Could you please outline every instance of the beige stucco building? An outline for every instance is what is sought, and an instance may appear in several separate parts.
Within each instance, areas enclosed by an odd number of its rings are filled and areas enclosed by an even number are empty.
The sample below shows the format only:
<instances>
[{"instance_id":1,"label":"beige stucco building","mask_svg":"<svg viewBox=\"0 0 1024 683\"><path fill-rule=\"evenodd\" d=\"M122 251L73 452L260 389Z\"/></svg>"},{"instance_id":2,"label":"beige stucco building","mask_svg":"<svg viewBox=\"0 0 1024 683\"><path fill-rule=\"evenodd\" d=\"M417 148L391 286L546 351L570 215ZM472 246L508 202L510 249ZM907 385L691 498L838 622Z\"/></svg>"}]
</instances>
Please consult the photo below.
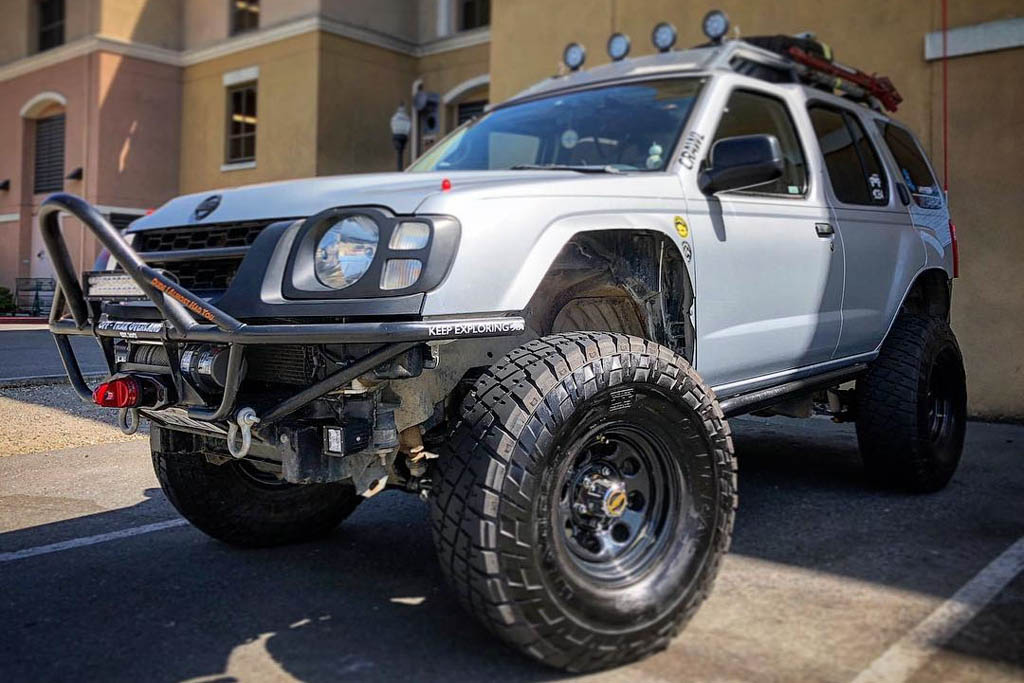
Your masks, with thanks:
<instances>
[{"instance_id":1,"label":"beige stucco building","mask_svg":"<svg viewBox=\"0 0 1024 683\"><path fill-rule=\"evenodd\" d=\"M84 196L109 213L130 215L184 192L294 177L391 169L396 165L387 122L400 101L410 106L417 90L432 97L413 127L414 149L421 149L485 103L501 101L523 87L557 72L563 45L576 40L588 47L587 66L605 62L605 41L614 30L630 35L634 54L650 53L649 34L656 21L669 20L679 29L681 47L702 42L699 19L713 5L726 11L741 35L813 31L834 48L837 59L891 77L905 98L897 116L917 130L939 168L948 154L950 195L963 258L952 317L966 357L972 412L987 417L1024 417L1024 356L1016 340L1024 338L1024 279L1017 274L1024 252L1019 216L1023 214L1024 136L1024 8L1018 0L948 3L948 149L943 150L942 0L898 4L885 0L790 0L783 2L660 0L190 0L3 0L6 20L0 27L0 188L0 241L0 286L12 287L14 278L48 273L31 220L43 192L36 192L37 127L51 136L54 117L64 113L62 188ZM40 50L55 32L42 19L53 3L63 8L61 44ZM81 265L89 263L96 245L80 240L72 226L69 231ZM66 178L81 167L81 180Z\"/></svg>"}]
</instances>

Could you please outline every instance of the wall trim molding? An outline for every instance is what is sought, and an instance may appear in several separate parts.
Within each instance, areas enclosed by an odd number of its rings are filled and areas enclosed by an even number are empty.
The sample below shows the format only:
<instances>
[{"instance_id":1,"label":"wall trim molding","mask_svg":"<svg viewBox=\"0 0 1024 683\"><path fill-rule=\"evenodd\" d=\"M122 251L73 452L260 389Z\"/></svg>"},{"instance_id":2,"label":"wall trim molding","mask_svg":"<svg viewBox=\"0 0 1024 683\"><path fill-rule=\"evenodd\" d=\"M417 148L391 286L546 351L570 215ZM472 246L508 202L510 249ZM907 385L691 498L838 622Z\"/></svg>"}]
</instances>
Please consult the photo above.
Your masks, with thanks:
<instances>
[{"instance_id":1,"label":"wall trim molding","mask_svg":"<svg viewBox=\"0 0 1024 683\"><path fill-rule=\"evenodd\" d=\"M227 39L211 46L179 51L97 35L82 38L44 52L28 56L0 66L0 82L11 79L99 51L107 52L179 67L185 67L308 33L320 31L415 57L433 55L490 42L489 27L462 32L452 36L419 44L373 30L318 16L309 16Z\"/></svg>"},{"instance_id":2,"label":"wall trim molding","mask_svg":"<svg viewBox=\"0 0 1024 683\"><path fill-rule=\"evenodd\" d=\"M55 91L44 91L38 93L28 100L20 109L19 114L20 118L34 118L38 111L33 110L41 109L41 105L47 105L52 103L56 103L63 107L67 107L67 98L60 93Z\"/></svg>"},{"instance_id":3,"label":"wall trim molding","mask_svg":"<svg viewBox=\"0 0 1024 683\"><path fill-rule=\"evenodd\" d=\"M485 73L462 82L452 88L442 96L442 103L446 105L451 103L454 100L466 92L490 83L490 73Z\"/></svg>"},{"instance_id":4,"label":"wall trim molding","mask_svg":"<svg viewBox=\"0 0 1024 683\"><path fill-rule=\"evenodd\" d=\"M141 208L104 205L97 204L93 206L102 214L118 213L129 214L136 214L142 216L153 209L145 209Z\"/></svg>"},{"instance_id":5,"label":"wall trim molding","mask_svg":"<svg viewBox=\"0 0 1024 683\"><path fill-rule=\"evenodd\" d=\"M947 57L954 57L1020 47L1024 46L1024 16L972 25L956 27L948 30L947 45ZM935 31L926 34L924 44L924 54L926 62L942 58L942 31Z\"/></svg>"},{"instance_id":6,"label":"wall trim molding","mask_svg":"<svg viewBox=\"0 0 1024 683\"><path fill-rule=\"evenodd\" d=\"M239 84L258 80L260 70L258 65L226 72L222 74L222 82L223 86L228 87Z\"/></svg>"}]
</instances>

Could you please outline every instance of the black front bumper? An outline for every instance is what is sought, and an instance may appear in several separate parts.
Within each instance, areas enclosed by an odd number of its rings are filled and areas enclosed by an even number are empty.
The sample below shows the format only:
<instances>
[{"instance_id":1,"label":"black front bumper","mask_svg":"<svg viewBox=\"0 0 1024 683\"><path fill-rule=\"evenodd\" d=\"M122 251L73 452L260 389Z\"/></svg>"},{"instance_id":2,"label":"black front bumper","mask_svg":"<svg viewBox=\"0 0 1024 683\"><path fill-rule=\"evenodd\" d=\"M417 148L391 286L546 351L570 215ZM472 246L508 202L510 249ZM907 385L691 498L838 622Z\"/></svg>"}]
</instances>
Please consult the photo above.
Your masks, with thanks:
<instances>
[{"instance_id":1,"label":"black front bumper","mask_svg":"<svg viewBox=\"0 0 1024 683\"><path fill-rule=\"evenodd\" d=\"M105 354L110 373L116 373L113 345L115 339L157 342L172 346L188 342L222 344L229 347L227 380L219 406L189 406L187 415L194 420L213 422L233 417L246 345L261 344L381 344L377 349L271 408L259 417L263 427L345 384L416 345L431 341L520 335L526 328L522 316L504 316L373 322L278 324L257 325L241 322L147 265L96 209L77 196L61 193L48 196L39 209L39 226L58 281L48 324L53 334L71 384L84 401L92 402L92 391L84 380L68 336L87 335L97 338ZM72 214L88 228L161 313L161 322L110 320L102 317L100 303L86 300L62 234L58 217L61 211ZM175 382L185 382L174 362L169 366ZM71 317L64 317L65 305Z\"/></svg>"}]
</instances>

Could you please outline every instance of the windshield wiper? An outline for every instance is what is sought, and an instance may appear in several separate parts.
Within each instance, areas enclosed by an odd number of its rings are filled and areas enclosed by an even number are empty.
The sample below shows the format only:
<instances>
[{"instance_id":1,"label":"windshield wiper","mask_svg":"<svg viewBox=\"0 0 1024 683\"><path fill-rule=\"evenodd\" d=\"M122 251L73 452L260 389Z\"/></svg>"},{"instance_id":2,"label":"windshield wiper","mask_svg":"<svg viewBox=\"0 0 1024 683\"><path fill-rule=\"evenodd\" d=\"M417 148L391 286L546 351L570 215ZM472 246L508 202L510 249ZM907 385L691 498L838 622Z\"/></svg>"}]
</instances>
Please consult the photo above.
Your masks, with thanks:
<instances>
[{"instance_id":1,"label":"windshield wiper","mask_svg":"<svg viewBox=\"0 0 1024 683\"><path fill-rule=\"evenodd\" d=\"M557 164L518 164L509 167L509 170L561 170L574 171L582 173L601 173L620 174L622 171L610 165L579 165Z\"/></svg>"}]
</instances>

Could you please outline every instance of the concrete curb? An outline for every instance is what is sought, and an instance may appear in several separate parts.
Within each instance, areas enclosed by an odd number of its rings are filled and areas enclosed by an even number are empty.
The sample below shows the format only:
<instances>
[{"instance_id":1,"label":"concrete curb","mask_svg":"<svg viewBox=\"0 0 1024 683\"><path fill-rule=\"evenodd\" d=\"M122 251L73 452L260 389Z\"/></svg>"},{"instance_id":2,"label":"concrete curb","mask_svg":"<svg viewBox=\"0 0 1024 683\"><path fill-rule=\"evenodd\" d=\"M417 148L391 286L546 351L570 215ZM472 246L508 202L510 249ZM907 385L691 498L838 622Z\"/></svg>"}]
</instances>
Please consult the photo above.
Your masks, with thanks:
<instances>
[{"instance_id":1,"label":"concrete curb","mask_svg":"<svg viewBox=\"0 0 1024 683\"><path fill-rule=\"evenodd\" d=\"M65 374L55 375L34 376L10 378L0 378L0 389L5 388L13 388L35 386L40 386L62 384L69 384L69 380ZM93 373L91 374L84 374L84 378L88 381L101 379L105 377L107 373Z\"/></svg>"}]
</instances>

